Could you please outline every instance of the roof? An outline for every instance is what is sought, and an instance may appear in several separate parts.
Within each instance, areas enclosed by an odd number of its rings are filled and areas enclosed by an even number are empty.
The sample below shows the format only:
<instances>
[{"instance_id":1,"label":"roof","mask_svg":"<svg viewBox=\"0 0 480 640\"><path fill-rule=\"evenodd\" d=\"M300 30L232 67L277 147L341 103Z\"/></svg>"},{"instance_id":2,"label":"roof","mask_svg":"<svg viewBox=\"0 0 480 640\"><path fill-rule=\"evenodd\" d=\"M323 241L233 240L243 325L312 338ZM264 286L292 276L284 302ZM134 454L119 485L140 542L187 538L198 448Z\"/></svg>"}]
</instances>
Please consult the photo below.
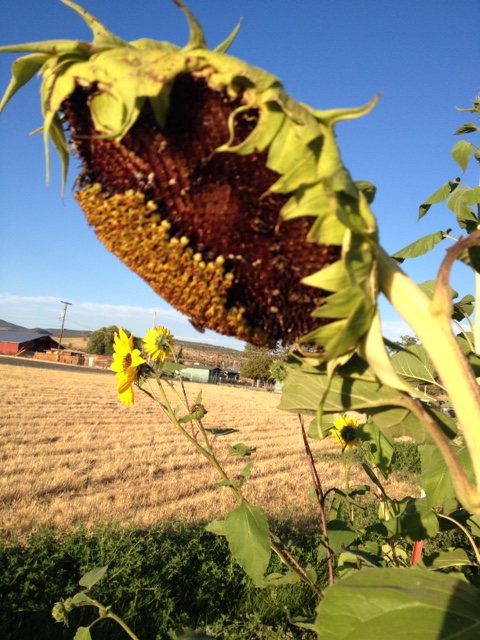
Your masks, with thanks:
<instances>
[{"instance_id":1,"label":"roof","mask_svg":"<svg viewBox=\"0 0 480 640\"><path fill-rule=\"evenodd\" d=\"M185 365L186 370L187 369L206 370L210 371L217 370L221 370L220 368L216 366L202 365L190 364L192 365Z\"/></svg>"},{"instance_id":2,"label":"roof","mask_svg":"<svg viewBox=\"0 0 480 640\"><path fill-rule=\"evenodd\" d=\"M16 331L6 331L2 330L0 333L0 342L6 343L19 344L43 338L50 338L53 342L53 338L49 334L45 333L18 332Z\"/></svg>"}]
</instances>

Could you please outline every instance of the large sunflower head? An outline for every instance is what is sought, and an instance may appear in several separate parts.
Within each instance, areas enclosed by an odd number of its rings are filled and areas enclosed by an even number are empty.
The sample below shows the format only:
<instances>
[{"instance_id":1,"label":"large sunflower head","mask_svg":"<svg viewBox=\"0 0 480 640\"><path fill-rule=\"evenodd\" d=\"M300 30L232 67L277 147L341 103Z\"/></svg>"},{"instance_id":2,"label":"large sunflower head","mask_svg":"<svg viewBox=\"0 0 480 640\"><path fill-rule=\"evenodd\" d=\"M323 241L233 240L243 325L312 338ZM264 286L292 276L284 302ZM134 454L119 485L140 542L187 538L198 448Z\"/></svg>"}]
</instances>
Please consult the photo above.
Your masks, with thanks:
<instances>
[{"instance_id":1,"label":"large sunflower head","mask_svg":"<svg viewBox=\"0 0 480 640\"><path fill-rule=\"evenodd\" d=\"M38 71L42 75L41 98L47 159L49 139L60 155L65 176L70 152L80 157L82 169L77 181L76 199L100 241L174 307L191 318L194 324L257 344L291 343L300 336L319 345L331 356L351 350L369 326L375 307L375 284L370 275L375 259L376 230L362 186L354 183L340 160L333 129L336 122L360 116L372 107L319 112L289 99L277 78L225 54L233 36L212 51L207 49L199 24L179 0L175 0L190 24L190 40L184 48L153 40L124 41L109 32L72 0L61 0L83 18L93 32L93 43L63 40L0 48L0 52L29 52L14 63L12 79L0 107Z\"/></svg>"}]
</instances>

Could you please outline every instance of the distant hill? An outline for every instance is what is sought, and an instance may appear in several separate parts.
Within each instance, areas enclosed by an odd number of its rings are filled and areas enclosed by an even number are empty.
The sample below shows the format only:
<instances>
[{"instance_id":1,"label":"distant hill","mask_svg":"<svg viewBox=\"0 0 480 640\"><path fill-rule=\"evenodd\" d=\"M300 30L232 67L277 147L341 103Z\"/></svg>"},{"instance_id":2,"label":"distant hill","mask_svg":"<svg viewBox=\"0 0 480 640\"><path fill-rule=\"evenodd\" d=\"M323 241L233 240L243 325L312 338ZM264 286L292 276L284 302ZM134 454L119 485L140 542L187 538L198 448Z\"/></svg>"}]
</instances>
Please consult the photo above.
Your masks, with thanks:
<instances>
[{"instance_id":1,"label":"distant hill","mask_svg":"<svg viewBox=\"0 0 480 640\"><path fill-rule=\"evenodd\" d=\"M31 331L19 325L13 324L0 319L0 330L19 331Z\"/></svg>"},{"instance_id":2,"label":"distant hill","mask_svg":"<svg viewBox=\"0 0 480 640\"><path fill-rule=\"evenodd\" d=\"M54 336L59 334L59 328L43 328L37 327L29 329L19 325L5 321L0 319L0 330L18 331L30 333L43 333ZM78 330L64 329L63 335L66 337L88 337L92 331L84 331Z\"/></svg>"},{"instance_id":3,"label":"distant hill","mask_svg":"<svg viewBox=\"0 0 480 640\"><path fill-rule=\"evenodd\" d=\"M176 349L182 348L182 356L186 362L197 362L203 364L210 364L215 365L228 366L233 364L238 365L243 360L245 356L243 352L232 348L202 343L179 340L175 340ZM69 348L81 351L85 351L86 340L79 340L69 346L68 339L87 339L92 332L79 330L64 329L63 336L63 344ZM19 331L33 333L45 333L57 339L60 333L59 328L38 328L30 329L0 319L0 330Z\"/></svg>"}]
</instances>

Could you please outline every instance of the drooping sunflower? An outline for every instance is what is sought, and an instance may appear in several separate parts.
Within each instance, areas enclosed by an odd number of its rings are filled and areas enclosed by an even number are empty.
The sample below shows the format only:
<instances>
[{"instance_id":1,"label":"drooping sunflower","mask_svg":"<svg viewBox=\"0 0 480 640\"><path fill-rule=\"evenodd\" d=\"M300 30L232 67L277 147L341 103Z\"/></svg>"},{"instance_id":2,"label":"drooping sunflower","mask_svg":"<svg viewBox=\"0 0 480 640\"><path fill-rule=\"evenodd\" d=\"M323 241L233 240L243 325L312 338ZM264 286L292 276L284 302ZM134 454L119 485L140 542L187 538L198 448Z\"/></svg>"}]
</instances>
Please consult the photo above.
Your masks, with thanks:
<instances>
[{"instance_id":1,"label":"drooping sunflower","mask_svg":"<svg viewBox=\"0 0 480 640\"><path fill-rule=\"evenodd\" d=\"M335 442L341 446L343 451L349 450L358 445L357 432L358 426L358 422L355 418L347 416L345 413L343 416L333 421L333 425L330 432Z\"/></svg>"},{"instance_id":2,"label":"drooping sunflower","mask_svg":"<svg viewBox=\"0 0 480 640\"><path fill-rule=\"evenodd\" d=\"M12 66L12 79L0 104L0 111L18 89L38 73L42 76L41 99L46 156L51 141L61 157L65 179L70 153L79 157L82 167L75 197L99 240L171 305L189 317L194 324L259 345L291 344L299 337L319 345L330 357L352 350L369 327L375 308L376 225L367 205L373 193L370 184L353 182L341 161L333 127L339 121L359 117L369 111L376 100L362 108L316 111L289 98L276 77L225 54L237 30L214 50L207 49L200 26L180 0L174 0L186 15L190 28L190 40L184 48L148 39L126 42L111 33L72 0L60 0L82 17L94 34L92 43L62 40L1 47L0 52L28 52Z\"/></svg>"},{"instance_id":3,"label":"drooping sunflower","mask_svg":"<svg viewBox=\"0 0 480 640\"><path fill-rule=\"evenodd\" d=\"M153 361L158 360L164 362L167 356L173 347L173 337L167 329L161 326L159 326L152 329L148 329L143 339L143 348L146 354L150 356Z\"/></svg>"},{"instance_id":4,"label":"drooping sunflower","mask_svg":"<svg viewBox=\"0 0 480 640\"><path fill-rule=\"evenodd\" d=\"M123 329L119 328L119 331L114 334L114 348L113 359L114 361L110 369L116 373L118 398L127 406L133 405L134 399L133 384L134 384L138 367L146 362L141 356L139 349L133 349L133 334L128 338Z\"/></svg>"}]
</instances>

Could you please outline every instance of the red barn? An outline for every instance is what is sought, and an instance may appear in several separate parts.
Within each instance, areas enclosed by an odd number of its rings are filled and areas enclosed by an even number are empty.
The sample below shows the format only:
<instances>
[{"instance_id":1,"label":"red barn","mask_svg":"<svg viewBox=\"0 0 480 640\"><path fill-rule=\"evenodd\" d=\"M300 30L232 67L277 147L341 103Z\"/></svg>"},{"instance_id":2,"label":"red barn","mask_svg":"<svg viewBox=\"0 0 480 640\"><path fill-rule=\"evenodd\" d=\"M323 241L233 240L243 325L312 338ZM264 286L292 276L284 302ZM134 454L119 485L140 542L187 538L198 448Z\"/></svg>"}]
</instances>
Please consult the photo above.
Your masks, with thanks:
<instances>
[{"instance_id":1,"label":"red barn","mask_svg":"<svg viewBox=\"0 0 480 640\"><path fill-rule=\"evenodd\" d=\"M44 352L50 349L59 349L59 344L50 335L42 333L21 332L13 331L0 331L0 354L5 355L31 355L35 352Z\"/></svg>"}]
</instances>

